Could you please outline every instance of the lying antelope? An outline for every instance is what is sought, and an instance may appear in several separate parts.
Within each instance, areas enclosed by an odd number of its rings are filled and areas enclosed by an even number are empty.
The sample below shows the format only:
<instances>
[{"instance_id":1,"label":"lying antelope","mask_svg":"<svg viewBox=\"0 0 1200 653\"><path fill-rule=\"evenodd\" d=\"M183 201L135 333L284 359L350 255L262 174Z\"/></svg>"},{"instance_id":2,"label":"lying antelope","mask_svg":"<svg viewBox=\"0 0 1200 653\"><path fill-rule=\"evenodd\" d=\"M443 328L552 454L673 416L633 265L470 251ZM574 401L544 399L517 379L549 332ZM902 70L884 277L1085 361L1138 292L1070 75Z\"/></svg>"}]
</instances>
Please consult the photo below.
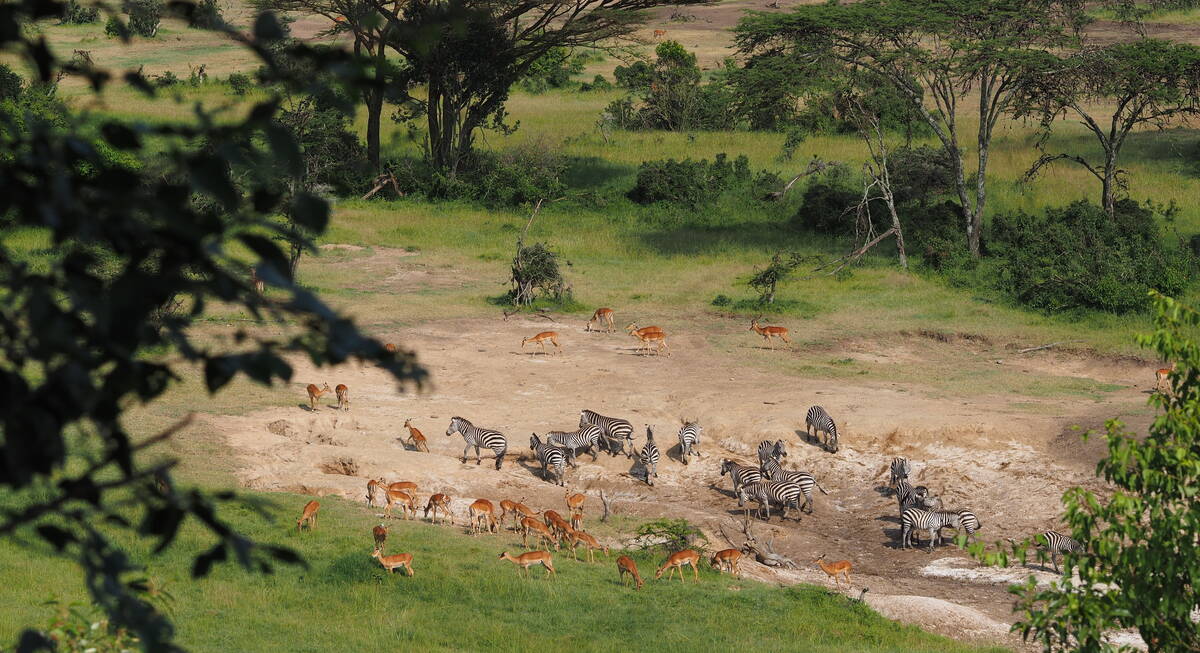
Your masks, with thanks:
<instances>
[{"instance_id":1,"label":"lying antelope","mask_svg":"<svg viewBox=\"0 0 1200 653\"><path fill-rule=\"evenodd\" d=\"M585 330L590 332L592 323L597 322L599 326L604 326L604 331L607 333L615 330L614 319L614 311L610 308L598 308L594 313L587 323Z\"/></svg>"},{"instance_id":2,"label":"lying antelope","mask_svg":"<svg viewBox=\"0 0 1200 653\"><path fill-rule=\"evenodd\" d=\"M431 495L424 510L424 517L428 519L431 509L433 513L433 522L438 524L438 512L441 511L443 516L443 520L449 520L449 524L453 525L453 519L451 509L451 497L443 493L436 493Z\"/></svg>"},{"instance_id":3,"label":"lying antelope","mask_svg":"<svg viewBox=\"0 0 1200 653\"><path fill-rule=\"evenodd\" d=\"M402 515L404 519L415 519L416 507L415 495L411 494L402 490L389 488L386 493L387 503L385 508L385 512L389 518L393 505L399 505L402 510Z\"/></svg>"},{"instance_id":4,"label":"lying antelope","mask_svg":"<svg viewBox=\"0 0 1200 653\"><path fill-rule=\"evenodd\" d=\"M760 318L756 318L751 321L750 330L755 332L764 338L768 346L773 347L773 337L780 339L790 347L791 342L788 336L789 331L786 327L770 326L760 326L758 320Z\"/></svg>"},{"instance_id":5,"label":"lying antelope","mask_svg":"<svg viewBox=\"0 0 1200 653\"><path fill-rule=\"evenodd\" d=\"M663 572L667 571L669 581L674 571L678 570L681 581L683 581L683 575L682 566L689 565L693 568L695 580L698 583L698 562L701 556L695 551L690 549L686 549L671 554L663 564L658 568L655 578L661 579Z\"/></svg>"},{"instance_id":6,"label":"lying antelope","mask_svg":"<svg viewBox=\"0 0 1200 653\"><path fill-rule=\"evenodd\" d=\"M849 574L852 567L851 561L843 560L831 563L824 562L825 554L823 554L813 561L829 576L834 579L835 585L840 590L839 576L844 576L849 588L851 584Z\"/></svg>"},{"instance_id":7,"label":"lying antelope","mask_svg":"<svg viewBox=\"0 0 1200 653\"><path fill-rule=\"evenodd\" d=\"M499 555L500 559L508 560L519 566L528 578L529 572L529 567L536 564L542 565L547 571L548 578L556 573L553 566L551 555L545 551L534 551L521 554L514 557L506 551Z\"/></svg>"},{"instance_id":8,"label":"lying antelope","mask_svg":"<svg viewBox=\"0 0 1200 653\"><path fill-rule=\"evenodd\" d=\"M523 546L528 546L527 539L531 532L535 533L540 540L545 540L548 544L552 544L556 550L559 550L559 541L554 535L550 527L541 521L537 519L529 517L521 518L521 522L523 541Z\"/></svg>"},{"instance_id":9,"label":"lying antelope","mask_svg":"<svg viewBox=\"0 0 1200 653\"><path fill-rule=\"evenodd\" d=\"M573 540L572 545L573 552L577 544L582 543L586 548L587 557L589 563L594 561L594 556L593 551L598 550L602 551L607 559L609 555L608 547L602 545L592 536L584 531L575 529L571 532Z\"/></svg>"},{"instance_id":10,"label":"lying antelope","mask_svg":"<svg viewBox=\"0 0 1200 653\"><path fill-rule=\"evenodd\" d=\"M312 500L305 505L303 509L302 515L297 522L297 532L301 532L303 525L307 523L310 531L316 528L317 520L317 515L320 505L318 501Z\"/></svg>"},{"instance_id":11,"label":"lying antelope","mask_svg":"<svg viewBox=\"0 0 1200 653\"><path fill-rule=\"evenodd\" d=\"M415 450L420 451L429 452L426 438L419 429L411 425L411 418L407 418L404 423L404 427L409 431L409 444L413 446Z\"/></svg>"},{"instance_id":12,"label":"lying antelope","mask_svg":"<svg viewBox=\"0 0 1200 653\"><path fill-rule=\"evenodd\" d=\"M385 544L388 532L388 529L381 523L373 528L373 534L375 545L374 551L382 552Z\"/></svg>"},{"instance_id":13,"label":"lying antelope","mask_svg":"<svg viewBox=\"0 0 1200 653\"><path fill-rule=\"evenodd\" d=\"M497 525L492 502L485 499L477 499L468 507L468 515L470 519L471 535L477 535L481 527L489 532L496 533Z\"/></svg>"},{"instance_id":14,"label":"lying antelope","mask_svg":"<svg viewBox=\"0 0 1200 653\"><path fill-rule=\"evenodd\" d=\"M557 339L559 333L552 331L548 331L539 333L531 337L522 338L522 350L527 343L535 343L539 345L543 354L547 353L545 347L545 342L550 341L555 348L556 353L562 353L562 349Z\"/></svg>"},{"instance_id":15,"label":"lying antelope","mask_svg":"<svg viewBox=\"0 0 1200 653\"><path fill-rule=\"evenodd\" d=\"M622 555L616 560L619 576L623 586L625 583L625 578L626 574L630 575L635 583L635 589L639 589L643 586L644 582L640 576L635 561L626 556Z\"/></svg>"},{"instance_id":16,"label":"lying antelope","mask_svg":"<svg viewBox=\"0 0 1200 653\"><path fill-rule=\"evenodd\" d=\"M348 394L348 387L344 384L338 384L335 388L335 392L338 403L338 410L348 411L349 409L350 400Z\"/></svg>"},{"instance_id":17,"label":"lying antelope","mask_svg":"<svg viewBox=\"0 0 1200 653\"><path fill-rule=\"evenodd\" d=\"M738 565L742 555L741 551L734 549L725 549L714 554L710 561L710 565L721 571L728 569L731 574L739 575Z\"/></svg>"},{"instance_id":18,"label":"lying antelope","mask_svg":"<svg viewBox=\"0 0 1200 653\"><path fill-rule=\"evenodd\" d=\"M315 384L309 384L306 389L310 402L310 410L314 411L318 410L317 405L319 397L322 395L332 391L327 382L322 387L318 388Z\"/></svg>"},{"instance_id":19,"label":"lying antelope","mask_svg":"<svg viewBox=\"0 0 1200 653\"><path fill-rule=\"evenodd\" d=\"M1167 394L1170 389L1170 382L1169 375L1175 370L1176 364L1172 363L1170 367L1158 369L1155 373L1156 377L1156 392L1163 394Z\"/></svg>"},{"instance_id":20,"label":"lying antelope","mask_svg":"<svg viewBox=\"0 0 1200 653\"><path fill-rule=\"evenodd\" d=\"M380 561L381 565L391 573L397 568L403 568L410 577L415 574L411 565L413 557L411 553L404 553L388 556L383 556L381 550L375 550L371 556Z\"/></svg>"}]
</instances>

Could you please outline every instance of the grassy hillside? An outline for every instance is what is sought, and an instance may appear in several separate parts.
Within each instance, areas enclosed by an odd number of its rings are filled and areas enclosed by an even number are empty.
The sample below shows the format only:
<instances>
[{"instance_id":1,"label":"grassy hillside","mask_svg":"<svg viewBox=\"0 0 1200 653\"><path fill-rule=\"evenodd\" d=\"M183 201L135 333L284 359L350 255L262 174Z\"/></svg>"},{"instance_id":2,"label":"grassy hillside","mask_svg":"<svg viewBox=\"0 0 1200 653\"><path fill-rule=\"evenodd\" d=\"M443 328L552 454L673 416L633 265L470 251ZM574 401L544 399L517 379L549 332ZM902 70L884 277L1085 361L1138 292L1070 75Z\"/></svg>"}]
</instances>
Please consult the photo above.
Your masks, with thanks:
<instances>
[{"instance_id":1,"label":"grassy hillside","mask_svg":"<svg viewBox=\"0 0 1200 653\"><path fill-rule=\"evenodd\" d=\"M222 515L253 538L293 547L309 561L309 569L281 568L272 576L252 575L227 565L197 583L186 579L191 555L206 547L197 529L187 529L164 555L150 559L146 548L130 542L134 555L146 560L148 576L164 583L172 596L179 643L194 651L355 651L409 647L424 651L479 650L731 650L750 640L759 650L850 651L987 651L886 621L867 607L813 586L780 588L702 570L700 583L655 581L652 574L662 555L636 555L646 586L638 592L619 585L613 557L590 565L555 553L556 578L547 581L537 569L525 580L511 563L496 559L501 550L520 551L520 537L508 533L472 538L456 528L392 520L387 551L414 553L415 577L390 576L370 557L372 517L361 506L324 498L317 531L296 535L293 518L308 497L277 495L250 497L273 503L267 512L277 520L267 524L246 507L227 507ZM0 585L6 587L6 608L0 611L0 640L7 641L25 624L45 622L51 609L38 604L50 594L69 601L85 599L75 569L37 544L0 547Z\"/></svg>"}]
</instances>

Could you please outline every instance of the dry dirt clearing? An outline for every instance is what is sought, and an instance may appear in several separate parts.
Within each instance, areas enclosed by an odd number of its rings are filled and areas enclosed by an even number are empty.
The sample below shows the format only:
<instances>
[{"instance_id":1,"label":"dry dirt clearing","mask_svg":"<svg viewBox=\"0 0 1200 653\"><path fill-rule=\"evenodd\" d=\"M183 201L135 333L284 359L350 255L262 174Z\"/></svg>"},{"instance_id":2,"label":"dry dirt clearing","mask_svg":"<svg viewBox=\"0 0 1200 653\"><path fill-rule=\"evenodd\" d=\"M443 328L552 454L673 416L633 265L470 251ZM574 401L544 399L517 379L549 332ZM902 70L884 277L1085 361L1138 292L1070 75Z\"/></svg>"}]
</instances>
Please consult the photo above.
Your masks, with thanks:
<instances>
[{"instance_id":1,"label":"dry dirt clearing","mask_svg":"<svg viewBox=\"0 0 1200 653\"><path fill-rule=\"evenodd\" d=\"M800 378L747 363L710 345L705 335L671 337L672 357L636 356L633 339L624 334L584 333L581 324L551 324L543 319L444 321L381 337L417 350L434 383L423 393L403 393L375 367L357 365L318 371L296 360L296 385L277 390L283 406L245 415L207 417L240 456L239 478L247 487L363 499L367 477L417 481L422 501L430 492L446 492L456 498L456 516L475 497L521 499L535 508L561 508L563 490L543 480L525 456L531 432L574 429L583 407L632 421L640 449L648 423L665 455L655 487L647 487L629 459L601 454L596 462L582 454L578 469L567 472L568 487L597 496L601 487L620 497L616 512L635 517L684 517L701 526L721 546L720 523L728 530L738 512L728 478L718 475L721 459L754 460L758 441L784 439L788 447L786 466L812 472L829 495L817 494L814 514L756 524L755 534L806 565L801 571L777 574L754 564L743 565L750 575L774 582L827 582L821 572L807 563L819 554L854 561L852 595L869 586L868 601L886 615L956 637L1015 643L1006 633L1011 617L1006 583L1036 569L982 570L957 549L899 550L896 501L886 490L888 461L899 454L913 461L915 481L943 495L948 508L971 508L980 516L986 541L1020 538L1056 525L1062 491L1071 486L1099 487L1092 474L1097 448L1080 446L1071 425L1097 426L1108 416L1125 413L1146 421L1147 364L1043 351L1019 357L1023 372L1044 378L1056 375L1084 376L1121 387L1102 400L1035 399L1007 396L945 397L945 389L927 392L918 387ZM507 434L510 449L500 472L485 449L483 464L461 463L463 439L444 435L452 415ZM804 439L804 412L814 403L826 407L841 429L841 450L833 455ZM316 413L308 411L302 386L310 382L349 385L352 402L350 411L337 412L329 395ZM698 419L704 429L699 458L684 466L676 454L679 418ZM521 337L549 328L560 330L566 354L558 356L520 349ZM407 417L428 436L431 453L410 451L400 442ZM872 348L859 340L846 355L906 358L903 364L920 365L912 353ZM746 334L745 353L759 345L752 334ZM600 502L593 497L590 516L594 518ZM740 319L728 329L745 329Z\"/></svg>"}]
</instances>

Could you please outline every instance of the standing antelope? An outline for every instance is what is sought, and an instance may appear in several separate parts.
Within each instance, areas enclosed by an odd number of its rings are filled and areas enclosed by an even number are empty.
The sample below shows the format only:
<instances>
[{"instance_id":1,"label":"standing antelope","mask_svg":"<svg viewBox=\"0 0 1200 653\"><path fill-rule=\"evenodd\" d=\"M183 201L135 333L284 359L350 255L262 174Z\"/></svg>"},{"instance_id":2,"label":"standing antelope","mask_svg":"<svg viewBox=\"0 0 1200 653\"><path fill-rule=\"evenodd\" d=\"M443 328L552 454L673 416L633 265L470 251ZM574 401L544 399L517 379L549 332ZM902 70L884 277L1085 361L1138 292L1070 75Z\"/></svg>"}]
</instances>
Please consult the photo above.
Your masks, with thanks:
<instances>
[{"instance_id":1,"label":"standing antelope","mask_svg":"<svg viewBox=\"0 0 1200 653\"><path fill-rule=\"evenodd\" d=\"M598 325L603 326L606 333L611 332L615 330L614 319L614 311L610 308L598 308L594 313L587 323L586 330L590 332L592 323L597 321Z\"/></svg>"},{"instance_id":2,"label":"standing antelope","mask_svg":"<svg viewBox=\"0 0 1200 653\"><path fill-rule=\"evenodd\" d=\"M562 349L557 339L559 334L553 331L549 331L539 333L531 337L522 338L522 350L526 344L531 342L539 345L543 354L547 353L545 349L545 343L547 340L551 342L555 348L555 353L562 353Z\"/></svg>"},{"instance_id":3,"label":"standing antelope","mask_svg":"<svg viewBox=\"0 0 1200 653\"><path fill-rule=\"evenodd\" d=\"M655 578L661 579L663 572L667 571L669 581L674 571L678 570L681 581L683 581L683 575L682 566L689 565L693 568L695 581L698 582L698 562L701 556L695 551L690 549L686 549L671 554L663 564L658 568Z\"/></svg>"},{"instance_id":4,"label":"standing antelope","mask_svg":"<svg viewBox=\"0 0 1200 653\"><path fill-rule=\"evenodd\" d=\"M584 511L584 503L586 499L585 495L578 493L572 494L568 491L565 498L570 514L570 523L573 528L578 528L582 522Z\"/></svg>"},{"instance_id":5,"label":"standing antelope","mask_svg":"<svg viewBox=\"0 0 1200 653\"><path fill-rule=\"evenodd\" d=\"M472 535L476 535L481 526L489 532L495 533L497 529L497 524L494 514L493 505L489 500L483 499L477 499L468 508Z\"/></svg>"},{"instance_id":6,"label":"standing antelope","mask_svg":"<svg viewBox=\"0 0 1200 653\"><path fill-rule=\"evenodd\" d=\"M258 277L255 266L250 266L249 270L250 274L250 277L255 293L260 296L264 295L265 287L263 280Z\"/></svg>"},{"instance_id":7,"label":"standing antelope","mask_svg":"<svg viewBox=\"0 0 1200 653\"><path fill-rule=\"evenodd\" d=\"M670 350L665 339L666 335L662 330L647 330L650 329L659 329L656 327L648 327L645 329L641 329L629 332L631 336L639 340L641 344L638 348L638 352L644 352L643 356L650 354L650 343L656 343L658 344L654 351L656 355L665 350L668 356L670 356Z\"/></svg>"},{"instance_id":8,"label":"standing antelope","mask_svg":"<svg viewBox=\"0 0 1200 653\"><path fill-rule=\"evenodd\" d=\"M467 452L474 446L478 465L481 461L480 454L480 447L489 448L494 452L496 461L495 469L500 471L507 446L507 442L504 435L494 430L477 427L464 418L455 416L451 420L445 436L450 437L456 432L461 434L466 444L461 461L466 464Z\"/></svg>"},{"instance_id":9,"label":"standing antelope","mask_svg":"<svg viewBox=\"0 0 1200 653\"><path fill-rule=\"evenodd\" d=\"M667 32L665 31L667 30L657 29L653 31L654 40L658 40L666 36Z\"/></svg>"},{"instance_id":10,"label":"standing antelope","mask_svg":"<svg viewBox=\"0 0 1200 653\"><path fill-rule=\"evenodd\" d=\"M374 505L378 496L382 502L383 496L386 490L383 479L369 479L367 485L367 494L366 499L369 507L375 506Z\"/></svg>"},{"instance_id":11,"label":"standing antelope","mask_svg":"<svg viewBox=\"0 0 1200 653\"><path fill-rule=\"evenodd\" d=\"M318 501L312 500L305 505L303 509L302 515L297 522L297 532L301 532L303 525L307 522L310 531L315 529L317 521L317 515L320 505Z\"/></svg>"},{"instance_id":12,"label":"standing antelope","mask_svg":"<svg viewBox=\"0 0 1200 653\"><path fill-rule=\"evenodd\" d=\"M395 344L391 343L387 343L385 346L385 350L389 353L393 353L393 354L397 352L397 348Z\"/></svg>"},{"instance_id":13,"label":"standing antelope","mask_svg":"<svg viewBox=\"0 0 1200 653\"><path fill-rule=\"evenodd\" d=\"M408 576L413 576L414 572L411 566L413 555L409 553L404 553L388 556L383 556L381 550L375 550L371 556L380 561L381 565L391 573L398 567L402 568L406 571Z\"/></svg>"},{"instance_id":14,"label":"standing antelope","mask_svg":"<svg viewBox=\"0 0 1200 653\"><path fill-rule=\"evenodd\" d=\"M500 522L504 523L506 516L512 515L513 522L515 530L520 528L520 520L525 517L536 518L536 513L522 503L505 499L500 502L501 511Z\"/></svg>"},{"instance_id":15,"label":"standing antelope","mask_svg":"<svg viewBox=\"0 0 1200 653\"><path fill-rule=\"evenodd\" d=\"M626 574L630 575L635 583L635 589L639 589L643 586L644 582L640 576L637 567L636 562L627 556L622 555L616 560L619 576L623 586L625 583L625 578Z\"/></svg>"},{"instance_id":16,"label":"standing antelope","mask_svg":"<svg viewBox=\"0 0 1200 653\"><path fill-rule=\"evenodd\" d=\"M720 551L714 554L710 561L710 565L722 571L728 568L729 572L734 575L739 575L739 562L742 555L741 551L732 548Z\"/></svg>"},{"instance_id":17,"label":"standing antelope","mask_svg":"<svg viewBox=\"0 0 1200 653\"><path fill-rule=\"evenodd\" d=\"M388 529L381 523L373 528L373 534L375 545L374 551L382 552L385 544L388 532Z\"/></svg>"},{"instance_id":18,"label":"standing antelope","mask_svg":"<svg viewBox=\"0 0 1200 653\"><path fill-rule=\"evenodd\" d=\"M772 337L780 339L790 347L791 342L788 336L789 331L786 327L770 326L760 326L758 322L759 317L752 320L749 330L753 331L764 338L768 346L774 347Z\"/></svg>"},{"instance_id":19,"label":"standing antelope","mask_svg":"<svg viewBox=\"0 0 1200 653\"><path fill-rule=\"evenodd\" d=\"M398 505L401 507L403 519L411 519L415 518L416 508L415 496L402 490L389 488L386 493L387 501L385 512L389 517L393 505Z\"/></svg>"},{"instance_id":20,"label":"standing antelope","mask_svg":"<svg viewBox=\"0 0 1200 653\"><path fill-rule=\"evenodd\" d=\"M851 561L843 560L827 564L824 560L826 553L822 555L813 560L827 575L834 579L836 587L840 590L840 582L839 577L843 575L849 588L851 584L849 573L852 567Z\"/></svg>"},{"instance_id":21,"label":"standing antelope","mask_svg":"<svg viewBox=\"0 0 1200 653\"><path fill-rule=\"evenodd\" d=\"M338 403L338 410L348 411L349 409L350 400L348 394L348 387L344 384L338 384L335 388L335 392Z\"/></svg>"},{"instance_id":22,"label":"standing antelope","mask_svg":"<svg viewBox=\"0 0 1200 653\"><path fill-rule=\"evenodd\" d=\"M318 388L315 384L309 384L306 389L310 402L310 411L318 411L317 405L319 397L324 394L332 391L327 382L322 387Z\"/></svg>"},{"instance_id":23,"label":"standing antelope","mask_svg":"<svg viewBox=\"0 0 1200 653\"><path fill-rule=\"evenodd\" d=\"M415 497L418 486L415 482L407 481L398 481L387 485L388 490L402 491L411 494Z\"/></svg>"},{"instance_id":24,"label":"standing antelope","mask_svg":"<svg viewBox=\"0 0 1200 653\"><path fill-rule=\"evenodd\" d=\"M608 547L602 545L591 535L581 530L575 530L572 532L573 542L573 546L579 543L583 543L587 549L588 562L594 562L593 550L601 550L607 559L609 555Z\"/></svg>"},{"instance_id":25,"label":"standing antelope","mask_svg":"<svg viewBox=\"0 0 1200 653\"><path fill-rule=\"evenodd\" d=\"M404 427L408 430L410 436L408 444L412 445L416 451L420 451L429 452L426 438L419 429L411 425L411 418L407 418L404 423Z\"/></svg>"},{"instance_id":26,"label":"standing antelope","mask_svg":"<svg viewBox=\"0 0 1200 653\"><path fill-rule=\"evenodd\" d=\"M570 525L560 514L553 510L546 510L543 515L546 525L552 529L556 537L571 544L571 542L568 536L574 531Z\"/></svg>"},{"instance_id":27,"label":"standing antelope","mask_svg":"<svg viewBox=\"0 0 1200 653\"><path fill-rule=\"evenodd\" d=\"M1170 383L1169 375L1176 369L1176 363L1173 362L1169 367L1159 369L1155 372L1156 380L1156 392L1162 394L1166 394L1169 389Z\"/></svg>"},{"instance_id":28,"label":"standing antelope","mask_svg":"<svg viewBox=\"0 0 1200 653\"><path fill-rule=\"evenodd\" d=\"M450 496L443 493L436 493L431 495L424 510L424 517L428 518L431 510L433 513L433 523L438 523L438 512L441 511L443 516L443 520L449 520L449 523L453 525L453 518L451 508L451 500Z\"/></svg>"},{"instance_id":29,"label":"standing antelope","mask_svg":"<svg viewBox=\"0 0 1200 653\"><path fill-rule=\"evenodd\" d=\"M533 565L538 564L542 565L547 571L547 578L556 573L553 566L551 555L545 551L536 551L524 553L514 557L506 551L499 555L500 559L508 560L519 566L524 572L527 578L529 574L528 568Z\"/></svg>"},{"instance_id":30,"label":"standing antelope","mask_svg":"<svg viewBox=\"0 0 1200 653\"><path fill-rule=\"evenodd\" d=\"M528 546L527 541L530 532L536 533L539 539L543 539L554 546L556 550L559 550L559 543L548 525L537 519L532 517L526 517L521 519L521 527L523 539L523 546Z\"/></svg>"}]
</instances>

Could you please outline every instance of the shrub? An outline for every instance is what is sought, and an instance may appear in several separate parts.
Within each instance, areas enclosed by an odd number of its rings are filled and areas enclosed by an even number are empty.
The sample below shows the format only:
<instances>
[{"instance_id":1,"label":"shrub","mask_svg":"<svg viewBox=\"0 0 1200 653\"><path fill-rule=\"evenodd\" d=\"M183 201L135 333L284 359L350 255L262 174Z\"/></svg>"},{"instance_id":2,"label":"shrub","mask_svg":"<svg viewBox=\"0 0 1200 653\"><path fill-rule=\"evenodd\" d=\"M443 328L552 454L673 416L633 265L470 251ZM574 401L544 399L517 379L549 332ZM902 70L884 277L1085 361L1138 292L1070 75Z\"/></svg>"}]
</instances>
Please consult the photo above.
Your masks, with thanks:
<instances>
[{"instance_id":1,"label":"shrub","mask_svg":"<svg viewBox=\"0 0 1200 653\"><path fill-rule=\"evenodd\" d=\"M232 91L235 95L242 96L246 95L252 87L252 81L249 75L240 72L230 73L226 81Z\"/></svg>"},{"instance_id":2,"label":"shrub","mask_svg":"<svg viewBox=\"0 0 1200 653\"><path fill-rule=\"evenodd\" d=\"M896 203L903 204L914 202L923 206L935 199L953 192L955 188L954 166L952 161L943 148L923 145L919 147L901 147L889 153L888 160L889 174Z\"/></svg>"},{"instance_id":3,"label":"shrub","mask_svg":"<svg viewBox=\"0 0 1200 653\"><path fill-rule=\"evenodd\" d=\"M613 85L601 74L597 74L590 83L584 83L580 85L580 90L585 92L590 91L607 91L612 89Z\"/></svg>"},{"instance_id":4,"label":"shrub","mask_svg":"<svg viewBox=\"0 0 1200 653\"><path fill-rule=\"evenodd\" d=\"M644 60L639 60L628 66L617 66L614 70L614 76L617 86L629 89L637 90L649 88L653 69L650 63Z\"/></svg>"},{"instance_id":5,"label":"shrub","mask_svg":"<svg viewBox=\"0 0 1200 653\"><path fill-rule=\"evenodd\" d=\"M718 307L727 307L733 304L733 300L726 295L722 294L717 294L711 302L711 305Z\"/></svg>"},{"instance_id":6,"label":"shrub","mask_svg":"<svg viewBox=\"0 0 1200 653\"><path fill-rule=\"evenodd\" d=\"M663 518L641 524L635 533L650 542L642 548L660 548L672 552L690 548L703 552L708 544L708 540L699 529L685 519L673 519Z\"/></svg>"},{"instance_id":7,"label":"shrub","mask_svg":"<svg viewBox=\"0 0 1200 653\"><path fill-rule=\"evenodd\" d=\"M578 55L572 56L567 48L558 47L553 48L533 62L525 76L520 82L520 86L525 90L532 93L540 93L552 88L561 88L567 85L573 76L579 74L584 68L585 57Z\"/></svg>"},{"instance_id":8,"label":"shrub","mask_svg":"<svg viewBox=\"0 0 1200 653\"><path fill-rule=\"evenodd\" d=\"M123 22L115 15L109 17L105 23L105 34L109 37L117 38L118 37L123 37L127 34L127 30Z\"/></svg>"},{"instance_id":9,"label":"shrub","mask_svg":"<svg viewBox=\"0 0 1200 653\"><path fill-rule=\"evenodd\" d=\"M221 8L216 0L199 0L189 18L189 27L201 29L215 29L225 24Z\"/></svg>"},{"instance_id":10,"label":"shrub","mask_svg":"<svg viewBox=\"0 0 1200 653\"><path fill-rule=\"evenodd\" d=\"M539 199L553 199L562 195L566 188L561 179L566 169L566 159L556 150L540 143L532 143L496 153L481 153L476 156L475 168L470 174L476 181L476 198L495 206L514 206L533 202Z\"/></svg>"},{"instance_id":11,"label":"shrub","mask_svg":"<svg viewBox=\"0 0 1200 653\"><path fill-rule=\"evenodd\" d=\"M846 166L836 166L830 168L819 178L810 183L802 197L802 203L792 221L795 226L814 232L841 236L851 232L854 218L847 210L861 201L862 193Z\"/></svg>"},{"instance_id":12,"label":"shrub","mask_svg":"<svg viewBox=\"0 0 1200 653\"><path fill-rule=\"evenodd\" d=\"M1190 261L1186 252L1169 250L1161 239L1153 211L1127 199L1117 203L1115 216L1111 219L1102 208L1082 200L1037 216L1021 212L997 216L993 224L991 246L1001 262L1000 286L1020 303L1048 311L1084 308L1120 313L1141 310L1147 306L1149 290L1154 289L1169 295L1179 294L1188 284Z\"/></svg>"},{"instance_id":13,"label":"shrub","mask_svg":"<svg viewBox=\"0 0 1200 653\"><path fill-rule=\"evenodd\" d=\"M519 247L517 256L513 258L510 280L512 287L509 293L510 301L517 306L530 305L538 298L539 292L543 298L549 298L558 303L571 301L570 290L561 271L558 255L544 243L536 243L532 245Z\"/></svg>"},{"instance_id":14,"label":"shrub","mask_svg":"<svg viewBox=\"0 0 1200 653\"><path fill-rule=\"evenodd\" d=\"M179 85L182 81L173 72L168 70L159 75L152 76L152 82L154 86L161 88L169 88Z\"/></svg>"},{"instance_id":15,"label":"shrub","mask_svg":"<svg viewBox=\"0 0 1200 653\"><path fill-rule=\"evenodd\" d=\"M680 161L672 159L644 162L640 164L635 187L628 193L629 199L642 204L661 202L673 202L694 208L714 202L724 190L736 184L749 182L751 178L748 159L745 155L738 156L731 165L725 153L719 153L711 163L706 160L694 161L687 159Z\"/></svg>"},{"instance_id":16,"label":"shrub","mask_svg":"<svg viewBox=\"0 0 1200 653\"><path fill-rule=\"evenodd\" d=\"M24 82L22 78L19 74L12 70L10 66L0 63L0 101L17 99L21 94L24 87Z\"/></svg>"},{"instance_id":17,"label":"shrub","mask_svg":"<svg viewBox=\"0 0 1200 653\"><path fill-rule=\"evenodd\" d=\"M60 18L59 24L90 24L99 21L99 9L96 7L86 7L82 5L76 0L68 0Z\"/></svg>"},{"instance_id":18,"label":"shrub","mask_svg":"<svg viewBox=\"0 0 1200 653\"><path fill-rule=\"evenodd\" d=\"M336 109L323 106L313 98L308 98L292 108L281 112L277 121L290 131L300 148L303 165L303 186L315 190L331 190L337 194L347 194L361 189L367 175L365 147L351 130L350 118L344 113Z\"/></svg>"},{"instance_id":19,"label":"shrub","mask_svg":"<svg viewBox=\"0 0 1200 653\"><path fill-rule=\"evenodd\" d=\"M148 38L155 37L160 24L163 6L161 0L129 0L127 7L129 18L128 27L131 33Z\"/></svg>"}]
</instances>

